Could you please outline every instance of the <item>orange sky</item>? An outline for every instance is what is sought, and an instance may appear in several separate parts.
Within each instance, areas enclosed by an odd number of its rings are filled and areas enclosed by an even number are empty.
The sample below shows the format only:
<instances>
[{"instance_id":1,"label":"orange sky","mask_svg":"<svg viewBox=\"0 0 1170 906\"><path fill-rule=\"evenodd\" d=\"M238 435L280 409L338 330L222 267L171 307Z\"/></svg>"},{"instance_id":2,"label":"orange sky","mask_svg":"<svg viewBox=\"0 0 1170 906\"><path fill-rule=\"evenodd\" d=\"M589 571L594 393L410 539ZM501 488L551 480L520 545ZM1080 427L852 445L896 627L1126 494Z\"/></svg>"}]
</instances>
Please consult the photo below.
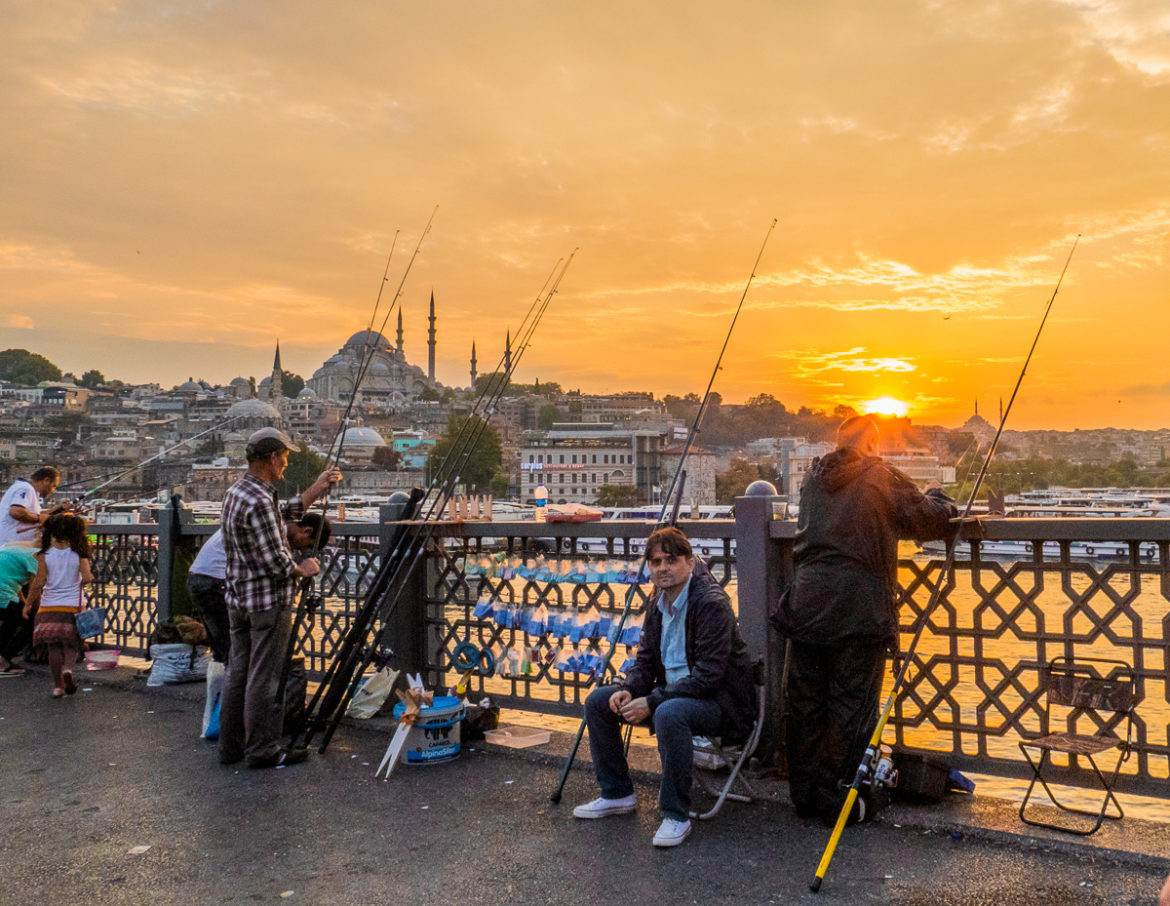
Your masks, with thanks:
<instances>
[{"instance_id":1,"label":"orange sky","mask_svg":"<svg viewBox=\"0 0 1170 906\"><path fill-rule=\"evenodd\" d=\"M439 379L462 386L473 337L485 369L559 257L581 249L518 375L593 391L701 392L770 220L779 218L715 387L731 402L768 391L791 407L894 397L910 402L913 421L959 425L979 399L986 414L1010 391L1075 234L1083 236L1011 418L1014 429L1169 425L1167 238L1170 233L1170 9L1163 0L1048 2L561 2L199 3L51 0L9 6L0 63L0 114L8 127L0 151L0 344L30 348L77 372L96 366L110 377L163 383L266 374L278 334L286 367L307 377L368 319L394 232L401 229L392 287L434 205L440 209L403 295L408 358L425 366L425 300L433 288L439 311Z\"/></svg>"}]
</instances>

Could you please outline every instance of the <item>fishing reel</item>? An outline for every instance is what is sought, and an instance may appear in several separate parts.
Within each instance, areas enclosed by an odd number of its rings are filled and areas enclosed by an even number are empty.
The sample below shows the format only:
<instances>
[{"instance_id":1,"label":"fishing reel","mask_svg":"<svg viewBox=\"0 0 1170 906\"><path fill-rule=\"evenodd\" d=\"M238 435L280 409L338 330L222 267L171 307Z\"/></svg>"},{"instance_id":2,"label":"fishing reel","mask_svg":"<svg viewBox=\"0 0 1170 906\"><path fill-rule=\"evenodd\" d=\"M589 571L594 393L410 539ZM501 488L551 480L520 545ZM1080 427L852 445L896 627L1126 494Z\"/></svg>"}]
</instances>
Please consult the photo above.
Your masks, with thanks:
<instances>
[{"instance_id":1,"label":"fishing reel","mask_svg":"<svg viewBox=\"0 0 1170 906\"><path fill-rule=\"evenodd\" d=\"M315 613L324 606L325 597L322 593L315 592L307 592L304 596L303 601L306 612L311 615Z\"/></svg>"}]
</instances>

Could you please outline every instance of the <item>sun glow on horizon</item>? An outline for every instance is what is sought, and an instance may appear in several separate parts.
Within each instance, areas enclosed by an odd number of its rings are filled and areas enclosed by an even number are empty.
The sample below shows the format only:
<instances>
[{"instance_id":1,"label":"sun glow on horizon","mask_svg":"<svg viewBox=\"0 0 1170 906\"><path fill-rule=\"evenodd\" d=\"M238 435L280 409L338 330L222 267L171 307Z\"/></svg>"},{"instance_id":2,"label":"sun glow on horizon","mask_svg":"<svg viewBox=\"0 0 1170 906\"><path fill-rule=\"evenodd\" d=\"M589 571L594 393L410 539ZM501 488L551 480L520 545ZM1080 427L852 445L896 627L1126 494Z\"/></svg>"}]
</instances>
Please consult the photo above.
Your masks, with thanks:
<instances>
[{"instance_id":1,"label":"sun glow on horizon","mask_svg":"<svg viewBox=\"0 0 1170 906\"><path fill-rule=\"evenodd\" d=\"M861 404L861 411L865 414L873 414L902 417L906 416L910 408L909 404L895 398L886 396L870 400Z\"/></svg>"}]
</instances>

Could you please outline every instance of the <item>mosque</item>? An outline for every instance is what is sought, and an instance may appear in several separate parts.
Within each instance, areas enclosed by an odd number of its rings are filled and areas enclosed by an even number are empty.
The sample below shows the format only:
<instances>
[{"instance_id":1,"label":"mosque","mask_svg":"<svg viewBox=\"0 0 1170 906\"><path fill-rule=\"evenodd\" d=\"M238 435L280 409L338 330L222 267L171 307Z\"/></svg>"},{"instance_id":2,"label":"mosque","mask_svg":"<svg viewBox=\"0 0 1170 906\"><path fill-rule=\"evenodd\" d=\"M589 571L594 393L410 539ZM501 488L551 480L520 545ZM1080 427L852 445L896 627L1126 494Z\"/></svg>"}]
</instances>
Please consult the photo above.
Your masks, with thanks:
<instances>
[{"instance_id":1,"label":"mosque","mask_svg":"<svg viewBox=\"0 0 1170 906\"><path fill-rule=\"evenodd\" d=\"M363 359L369 354L370 363L358 390L357 403L389 411L398 410L419 399L425 391L441 392L445 387L435 379L436 341L436 321L434 297L432 293L430 303L428 337L428 366L426 371L408 362L405 355L402 314L399 310L396 342L393 346L382 334L371 330L360 331L351 336L337 353L324 362L306 382L306 387L320 399L347 403L352 394ZM259 397L264 398L270 394L268 385L271 379L266 379L259 388ZM475 349L472 345L471 373L472 387L476 377Z\"/></svg>"}]
</instances>

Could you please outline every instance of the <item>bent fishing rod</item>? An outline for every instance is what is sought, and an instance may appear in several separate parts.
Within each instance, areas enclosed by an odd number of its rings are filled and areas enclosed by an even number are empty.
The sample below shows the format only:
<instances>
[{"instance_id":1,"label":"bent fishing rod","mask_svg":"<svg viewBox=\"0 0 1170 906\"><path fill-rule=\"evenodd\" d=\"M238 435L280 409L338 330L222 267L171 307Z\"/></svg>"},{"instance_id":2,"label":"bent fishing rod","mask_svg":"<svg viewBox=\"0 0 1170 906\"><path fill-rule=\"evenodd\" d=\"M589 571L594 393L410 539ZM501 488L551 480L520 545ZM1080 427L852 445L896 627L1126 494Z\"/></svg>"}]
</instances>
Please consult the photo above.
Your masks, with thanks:
<instances>
[{"instance_id":1,"label":"bent fishing rod","mask_svg":"<svg viewBox=\"0 0 1170 906\"><path fill-rule=\"evenodd\" d=\"M768 228L736 308L710 376L705 392L689 431L677 466L661 505L657 525L662 526L674 495L678 494L670 524L676 523L685 479L685 463L701 427L710 400L715 379L722 367L722 361L765 249L778 221L774 218ZM633 608L634 601L641 592L639 583L646 568L649 552L645 547L634 581L630 584L616 629L616 638L620 638L626 622ZM574 741L566 758L556 787L550 797L550 802L559 803L586 729L586 720L582 717ZM603 662L594 675L600 683L610 668L616 648L615 643L608 650Z\"/></svg>"},{"instance_id":2,"label":"bent fishing rod","mask_svg":"<svg viewBox=\"0 0 1170 906\"><path fill-rule=\"evenodd\" d=\"M366 598L366 602L317 691L306 715L306 746L320 722L332 718L320 750L324 751L344 712L344 706L355 690L352 681L355 674L365 670L377 655L392 614L435 529L436 517L441 515L477 443L530 343L533 334L575 255L575 250L563 267L558 263L530 308L518 334L520 342L509 363L505 354L493 375L496 379L488 381L453 442L451 451L442 464L423 498L431 498L431 504L420 523L409 531L397 533L397 544L383 564ZM364 643L375 618L383 620L373 644L366 648ZM315 712L318 702L322 705L319 713Z\"/></svg>"},{"instance_id":3,"label":"bent fishing rod","mask_svg":"<svg viewBox=\"0 0 1170 906\"><path fill-rule=\"evenodd\" d=\"M67 483L64 487L87 483L91 481L109 478L82 494L75 502L81 503L102 489L116 482L120 479L167 455L188 445L207 434L214 432L242 418L242 416L236 416L227 419L173 445L122 471L77 480Z\"/></svg>"},{"instance_id":4,"label":"bent fishing rod","mask_svg":"<svg viewBox=\"0 0 1170 906\"><path fill-rule=\"evenodd\" d=\"M327 732L319 751L324 752L344 713L345 706L355 689L351 678L362 673L379 653L389 621L408 580L435 530L434 516L440 517L466 463L511 375L521 360L530 338L568 267L567 262L547 295L537 297L528 315L530 328L519 333L521 344L509 364L504 356L500 361L512 367L493 372L503 379L487 382L469 418L465 419L449 456L444 460L427 493L437 492L428 512L423 514L420 525L402 527L396 534L397 545L387 558L367 595L366 603L347 635L342 647L318 689L308 714L315 722L308 725L307 746L319 722L328 722ZM375 619L382 619L383 626L368 649L363 645ZM427 496L416 489L411 501L418 510L418 497ZM559 262L542 289L542 294L562 262ZM486 401L486 411L480 416L480 405ZM324 696L319 713L314 710Z\"/></svg>"},{"instance_id":5,"label":"bent fishing rod","mask_svg":"<svg viewBox=\"0 0 1170 906\"><path fill-rule=\"evenodd\" d=\"M997 431L985 455L982 465L961 516L956 521L955 531L947 546L947 555L927 604L918 618L913 636L896 673L890 693L855 774L827 845L810 885L810 890L815 893L819 891L850 814L864 784L870 782L871 772L879 753L882 734L904 685L909 668L926 625L941 597L944 588L948 587L953 576L957 545L965 524L970 521L972 508L990 466L1012 408L1080 238L1080 233L1075 238L1027 354L1006 408L1002 413Z\"/></svg>"}]
</instances>

